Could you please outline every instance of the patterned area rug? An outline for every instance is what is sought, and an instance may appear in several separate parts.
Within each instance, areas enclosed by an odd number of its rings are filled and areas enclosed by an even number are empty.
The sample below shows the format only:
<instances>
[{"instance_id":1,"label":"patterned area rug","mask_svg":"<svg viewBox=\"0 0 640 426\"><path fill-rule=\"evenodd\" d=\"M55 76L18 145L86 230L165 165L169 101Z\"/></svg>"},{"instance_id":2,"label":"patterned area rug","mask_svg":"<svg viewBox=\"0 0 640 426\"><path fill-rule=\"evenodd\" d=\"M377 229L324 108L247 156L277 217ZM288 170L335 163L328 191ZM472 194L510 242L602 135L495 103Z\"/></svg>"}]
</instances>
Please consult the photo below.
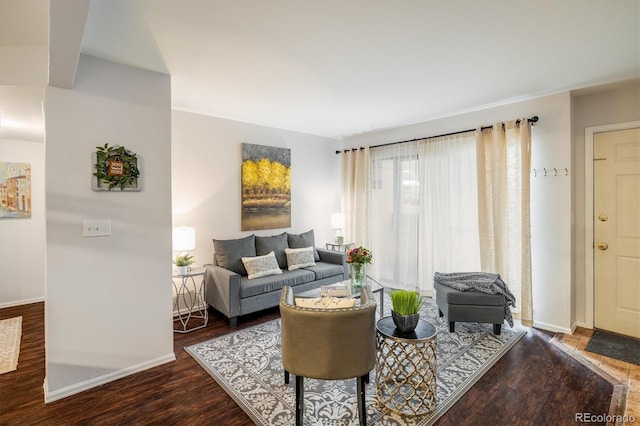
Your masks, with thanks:
<instances>
[{"instance_id":1,"label":"patterned area rug","mask_svg":"<svg viewBox=\"0 0 640 426\"><path fill-rule=\"evenodd\" d=\"M0 374L2 374L17 370L18 359L20 350L20 346L22 326L22 316L3 320L0 320Z\"/></svg>"},{"instance_id":2,"label":"patterned area rug","mask_svg":"<svg viewBox=\"0 0 640 426\"><path fill-rule=\"evenodd\" d=\"M295 423L295 380L291 380L289 385L285 385L280 355L280 320L278 319L185 348L188 353L202 366L258 425L290 425ZM366 388L367 424L372 425L424 426L432 424L443 414L505 353L527 332L522 329L504 327L500 336L492 335L492 324L456 323L456 332L449 333L447 319L437 317L437 307L430 299L421 312L421 317L437 326L437 402L435 411L428 415L413 418L401 416L379 405L375 397L375 368L371 373L369 383ZM329 381L305 379L305 425L329 425L342 426L357 424L357 408L355 394L356 379ZM388 305L384 313L391 313Z\"/></svg>"}]
</instances>

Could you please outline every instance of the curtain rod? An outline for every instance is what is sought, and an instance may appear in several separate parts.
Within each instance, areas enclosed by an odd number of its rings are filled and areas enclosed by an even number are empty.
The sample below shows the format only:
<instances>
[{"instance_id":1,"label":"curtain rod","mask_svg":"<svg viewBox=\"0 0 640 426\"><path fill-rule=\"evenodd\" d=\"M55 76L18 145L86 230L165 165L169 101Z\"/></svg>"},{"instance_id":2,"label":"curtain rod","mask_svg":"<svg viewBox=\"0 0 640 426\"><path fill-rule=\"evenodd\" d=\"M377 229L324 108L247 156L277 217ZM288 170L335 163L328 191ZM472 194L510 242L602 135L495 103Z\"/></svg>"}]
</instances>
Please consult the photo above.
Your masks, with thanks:
<instances>
[{"instance_id":1,"label":"curtain rod","mask_svg":"<svg viewBox=\"0 0 640 426\"><path fill-rule=\"evenodd\" d=\"M394 142L370 146L370 148L374 148L404 143L433 138L449 136L475 131L477 129L471 129L459 131L438 135L426 137L417 138L413 139ZM527 119L528 122L533 124L539 121L539 116L533 116ZM343 152L354 151L360 149L364 149L364 147L348 149L341 151L339 150L335 151L337 155ZM481 130L489 129L494 126L482 126ZM519 126L521 119L516 120L516 124Z\"/></svg>"}]
</instances>

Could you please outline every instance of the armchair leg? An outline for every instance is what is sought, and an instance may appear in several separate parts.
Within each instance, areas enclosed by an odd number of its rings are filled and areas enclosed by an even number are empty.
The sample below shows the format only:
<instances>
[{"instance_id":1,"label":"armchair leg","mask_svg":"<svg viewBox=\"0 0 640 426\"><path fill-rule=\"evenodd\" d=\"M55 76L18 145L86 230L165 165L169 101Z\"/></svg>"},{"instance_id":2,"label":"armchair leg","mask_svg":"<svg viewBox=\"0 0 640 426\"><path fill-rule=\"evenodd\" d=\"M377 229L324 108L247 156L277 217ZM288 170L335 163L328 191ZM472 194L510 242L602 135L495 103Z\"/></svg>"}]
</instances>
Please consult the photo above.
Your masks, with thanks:
<instances>
[{"instance_id":1,"label":"armchair leg","mask_svg":"<svg viewBox=\"0 0 640 426\"><path fill-rule=\"evenodd\" d=\"M303 426L304 408L304 384L303 377L296 375L296 426Z\"/></svg>"},{"instance_id":2,"label":"armchair leg","mask_svg":"<svg viewBox=\"0 0 640 426\"><path fill-rule=\"evenodd\" d=\"M285 384L289 384L290 380L290 375L288 371L284 370L284 382Z\"/></svg>"},{"instance_id":3,"label":"armchair leg","mask_svg":"<svg viewBox=\"0 0 640 426\"><path fill-rule=\"evenodd\" d=\"M235 317L229 318L229 326L233 328L236 328L238 323L238 318L237 316Z\"/></svg>"},{"instance_id":4,"label":"armchair leg","mask_svg":"<svg viewBox=\"0 0 640 426\"><path fill-rule=\"evenodd\" d=\"M451 332L455 332L455 323L454 321L450 321L449 324L449 331Z\"/></svg>"},{"instance_id":5,"label":"armchair leg","mask_svg":"<svg viewBox=\"0 0 640 426\"><path fill-rule=\"evenodd\" d=\"M438 308L439 316L439 317L443 317L444 316L443 312L439 309Z\"/></svg>"},{"instance_id":6,"label":"armchair leg","mask_svg":"<svg viewBox=\"0 0 640 426\"><path fill-rule=\"evenodd\" d=\"M493 333L496 335L500 335L501 333L501 324L493 324Z\"/></svg>"},{"instance_id":7,"label":"armchair leg","mask_svg":"<svg viewBox=\"0 0 640 426\"><path fill-rule=\"evenodd\" d=\"M366 426L366 416L365 395L365 391L366 387L365 386L368 374L366 374L357 378L357 406L359 422L359 426Z\"/></svg>"}]
</instances>

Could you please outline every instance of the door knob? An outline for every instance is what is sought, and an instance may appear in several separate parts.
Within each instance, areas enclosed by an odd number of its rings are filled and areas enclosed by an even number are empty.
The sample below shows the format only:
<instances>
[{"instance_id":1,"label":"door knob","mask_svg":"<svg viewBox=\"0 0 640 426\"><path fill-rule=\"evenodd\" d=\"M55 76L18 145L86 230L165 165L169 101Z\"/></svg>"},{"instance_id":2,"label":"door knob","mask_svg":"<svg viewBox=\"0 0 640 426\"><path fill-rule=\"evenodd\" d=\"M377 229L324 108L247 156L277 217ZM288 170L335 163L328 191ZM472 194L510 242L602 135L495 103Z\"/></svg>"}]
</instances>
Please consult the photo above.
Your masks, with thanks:
<instances>
[{"instance_id":1,"label":"door knob","mask_svg":"<svg viewBox=\"0 0 640 426\"><path fill-rule=\"evenodd\" d=\"M608 220L608 216L604 214L600 214L602 215L598 215L600 216L598 217L600 221L604 222Z\"/></svg>"},{"instance_id":2,"label":"door knob","mask_svg":"<svg viewBox=\"0 0 640 426\"><path fill-rule=\"evenodd\" d=\"M598 244L598 248L601 250L607 250L609 246L608 245L607 243L602 242Z\"/></svg>"}]
</instances>

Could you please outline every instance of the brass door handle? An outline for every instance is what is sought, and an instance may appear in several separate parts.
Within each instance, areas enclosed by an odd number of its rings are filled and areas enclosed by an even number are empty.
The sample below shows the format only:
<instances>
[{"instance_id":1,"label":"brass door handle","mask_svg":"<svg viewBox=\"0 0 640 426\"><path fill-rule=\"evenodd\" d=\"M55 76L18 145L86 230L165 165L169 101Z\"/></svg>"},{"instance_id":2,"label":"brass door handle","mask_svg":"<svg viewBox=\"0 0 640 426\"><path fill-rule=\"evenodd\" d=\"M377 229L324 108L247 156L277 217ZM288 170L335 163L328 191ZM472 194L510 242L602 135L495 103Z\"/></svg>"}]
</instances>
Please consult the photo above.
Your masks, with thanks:
<instances>
[{"instance_id":1,"label":"brass door handle","mask_svg":"<svg viewBox=\"0 0 640 426\"><path fill-rule=\"evenodd\" d=\"M608 245L607 243L602 242L598 244L598 248L601 250L607 250L609 246Z\"/></svg>"}]
</instances>

